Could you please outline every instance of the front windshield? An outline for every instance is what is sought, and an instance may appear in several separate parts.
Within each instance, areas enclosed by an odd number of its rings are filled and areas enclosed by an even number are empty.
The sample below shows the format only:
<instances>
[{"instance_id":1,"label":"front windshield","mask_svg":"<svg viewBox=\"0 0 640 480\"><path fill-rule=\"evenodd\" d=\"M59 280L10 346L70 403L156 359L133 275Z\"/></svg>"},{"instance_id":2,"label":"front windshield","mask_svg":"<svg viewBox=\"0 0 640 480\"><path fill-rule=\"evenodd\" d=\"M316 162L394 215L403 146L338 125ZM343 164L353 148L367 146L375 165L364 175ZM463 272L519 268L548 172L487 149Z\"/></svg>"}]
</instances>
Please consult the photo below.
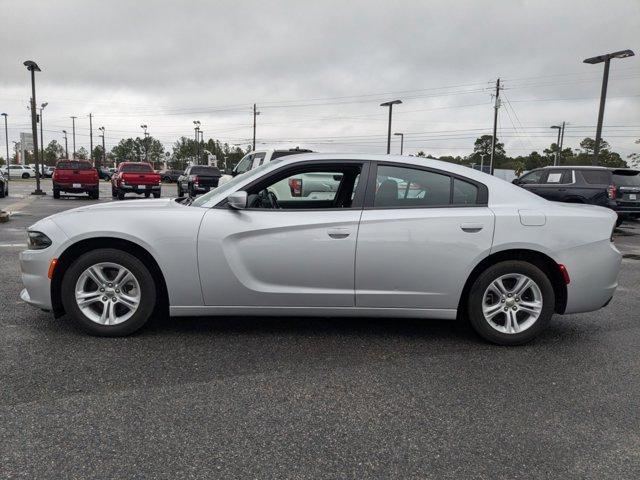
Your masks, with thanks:
<instances>
[{"instance_id":1,"label":"front windshield","mask_svg":"<svg viewBox=\"0 0 640 480\"><path fill-rule=\"evenodd\" d=\"M248 174L255 177L270 166L279 163L279 160L275 160L271 162L268 162L243 174L239 174L226 183L193 200L190 206L209 208L213 206L210 201L214 197L228 193L230 193L235 190L236 186L243 182L248 178Z\"/></svg>"}]
</instances>

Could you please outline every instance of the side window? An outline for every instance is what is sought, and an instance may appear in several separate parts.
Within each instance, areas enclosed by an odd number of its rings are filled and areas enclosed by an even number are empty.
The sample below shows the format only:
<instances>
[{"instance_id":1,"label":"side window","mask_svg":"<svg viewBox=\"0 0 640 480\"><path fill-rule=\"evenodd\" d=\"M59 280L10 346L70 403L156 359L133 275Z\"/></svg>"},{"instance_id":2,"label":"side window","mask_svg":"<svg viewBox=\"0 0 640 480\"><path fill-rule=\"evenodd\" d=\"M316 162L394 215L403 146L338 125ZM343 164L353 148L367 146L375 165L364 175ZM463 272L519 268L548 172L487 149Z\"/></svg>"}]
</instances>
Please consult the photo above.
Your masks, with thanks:
<instances>
[{"instance_id":1,"label":"side window","mask_svg":"<svg viewBox=\"0 0 640 480\"><path fill-rule=\"evenodd\" d=\"M453 183L453 205L473 205L477 203L478 195L478 187L475 185L457 178L454 178Z\"/></svg>"},{"instance_id":2,"label":"side window","mask_svg":"<svg viewBox=\"0 0 640 480\"><path fill-rule=\"evenodd\" d=\"M276 209L310 209L351 208L356 188L361 171L363 165L355 164L348 165L326 166L320 166L311 169L308 165L304 169L290 170L286 173L279 174L247 190L249 208Z\"/></svg>"},{"instance_id":3,"label":"side window","mask_svg":"<svg viewBox=\"0 0 640 480\"><path fill-rule=\"evenodd\" d=\"M376 189L374 200L374 207L394 207L399 208L417 206L444 206L450 204L451 178L447 175L412 168L380 165L377 170Z\"/></svg>"},{"instance_id":4,"label":"side window","mask_svg":"<svg viewBox=\"0 0 640 480\"><path fill-rule=\"evenodd\" d=\"M546 184L562 184L571 183L571 170L549 170L545 183Z\"/></svg>"},{"instance_id":5,"label":"side window","mask_svg":"<svg viewBox=\"0 0 640 480\"><path fill-rule=\"evenodd\" d=\"M605 170L582 170L581 173L584 179L588 184L602 185L608 185L611 183L610 178L610 173Z\"/></svg>"},{"instance_id":6,"label":"side window","mask_svg":"<svg viewBox=\"0 0 640 480\"><path fill-rule=\"evenodd\" d=\"M521 177L519 181L520 184L540 184L542 180L543 174L546 173L542 170L536 170L538 171L533 171Z\"/></svg>"},{"instance_id":7,"label":"side window","mask_svg":"<svg viewBox=\"0 0 640 480\"><path fill-rule=\"evenodd\" d=\"M238 175L246 172L250 170L252 166L253 158L253 154L248 154L238 163L234 169L235 174Z\"/></svg>"}]
</instances>

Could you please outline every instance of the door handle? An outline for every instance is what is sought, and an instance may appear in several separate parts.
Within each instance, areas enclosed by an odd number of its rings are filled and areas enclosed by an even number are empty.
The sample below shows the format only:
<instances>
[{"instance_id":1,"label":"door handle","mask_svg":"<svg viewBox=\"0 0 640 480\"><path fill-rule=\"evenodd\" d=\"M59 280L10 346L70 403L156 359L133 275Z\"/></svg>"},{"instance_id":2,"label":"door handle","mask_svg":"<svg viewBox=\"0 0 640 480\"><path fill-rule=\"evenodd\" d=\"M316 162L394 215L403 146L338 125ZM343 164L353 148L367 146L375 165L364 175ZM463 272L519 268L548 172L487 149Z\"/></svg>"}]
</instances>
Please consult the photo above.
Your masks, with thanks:
<instances>
[{"instance_id":1,"label":"door handle","mask_svg":"<svg viewBox=\"0 0 640 480\"><path fill-rule=\"evenodd\" d=\"M474 233L478 232L482 230L484 226L482 224L476 223L464 223L460 225L460 228L464 231L468 233Z\"/></svg>"},{"instance_id":2,"label":"door handle","mask_svg":"<svg viewBox=\"0 0 640 480\"><path fill-rule=\"evenodd\" d=\"M340 239L347 238L350 234L350 233L349 229L343 228L333 228L328 230L328 234L330 238L336 239Z\"/></svg>"}]
</instances>

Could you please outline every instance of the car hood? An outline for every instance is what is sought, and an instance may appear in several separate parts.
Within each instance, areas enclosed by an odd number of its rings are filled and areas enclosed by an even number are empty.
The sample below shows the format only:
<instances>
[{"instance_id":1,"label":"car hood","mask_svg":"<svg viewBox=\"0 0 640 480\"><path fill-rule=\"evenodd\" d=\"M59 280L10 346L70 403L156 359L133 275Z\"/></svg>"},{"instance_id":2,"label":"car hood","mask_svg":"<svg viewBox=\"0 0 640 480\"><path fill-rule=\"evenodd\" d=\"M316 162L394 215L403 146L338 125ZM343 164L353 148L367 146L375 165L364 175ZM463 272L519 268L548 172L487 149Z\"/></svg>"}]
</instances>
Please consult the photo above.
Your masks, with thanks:
<instances>
[{"instance_id":1,"label":"car hood","mask_svg":"<svg viewBox=\"0 0 640 480\"><path fill-rule=\"evenodd\" d=\"M162 210L172 210L176 208L188 208L182 204L177 202L175 198L161 198L163 199L137 200L132 200L116 201L83 206L58 213L48 217L53 219L84 212L94 212L98 214L109 212L126 212L143 211L148 212Z\"/></svg>"}]
</instances>

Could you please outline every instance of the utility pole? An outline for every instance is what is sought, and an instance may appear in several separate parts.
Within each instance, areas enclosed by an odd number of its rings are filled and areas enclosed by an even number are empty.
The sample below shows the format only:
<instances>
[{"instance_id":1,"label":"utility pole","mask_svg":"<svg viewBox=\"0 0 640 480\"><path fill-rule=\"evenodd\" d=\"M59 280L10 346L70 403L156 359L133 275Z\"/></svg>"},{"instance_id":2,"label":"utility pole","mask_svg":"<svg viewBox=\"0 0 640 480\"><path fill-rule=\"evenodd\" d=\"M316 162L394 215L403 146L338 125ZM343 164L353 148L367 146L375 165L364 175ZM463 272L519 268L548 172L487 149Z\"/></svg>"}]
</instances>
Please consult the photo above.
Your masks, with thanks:
<instances>
[{"instance_id":1,"label":"utility pole","mask_svg":"<svg viewBox=\"0 0 640 480\"><path fill-rule=\"evenodd\" d=\"M549 128L553 129L557 129L558 133L556 145L557 150L556 150L554 158L554 166L558 165L560 146L560 141L562 129L562 127L557 125L556 126L552 126Z\"/></svg>"},{"instance_id":2,"label":"utility pole","mask_svg":"<svg viewBox=\"0 0 640 480\"><path fill-rule=\"evenodd\" d=\"M68 143L67 132L66 130L62 130L63 134L64 134L65 146L65 157L68 161L69 158L68 153Z\"/></svg>"},{"instance_id":3,"label":"utility pole","mask_svg":"<svg viewBox=\"0 0 640 480\"><path fill-rule=\"evenodd\" d=\"M89 158L91 162L93 159L93 140L92 121L92 113L89 114L90 128L90 147ZM96 167L97 168L99 167L99 163Z\"/></svg>"},{"instance_id":4,"label":"utility pole","mask_svg":"<svg viewBox=\"0 0 640 480\"><path fill-rule=\"evenodd\" d=\"M145 149L145 162L148 162L148 149L147 140L146 140L148 136L147 131L148 126L145 124L139 126L144 130L143 141L143 142Z\"/></svg>"},{"instance_id":5,"label":"utility pole","mask_svg":"<svg viewBox=\"0 0 640 480\"><path fill-rule=\"evenodd\" d=\"M195 141L196 157L195 164L199 166L199 159L200 155L199 150L199 131L201 123L200 121L193 121L193 124L197 126L194 129Z\"/></svg>"},{"instance_id":6,"label":"utility pole","mask_svg":"<svg viewBox=\"0 0 640 480\"><path fill-rule=\"evenodd\" d=\"M75 130L75 119L78 117L74 116L69 117L72 119L72 137L73 155L73 159L77 158L76 157L76 149Z\"/></svg>"},{"instance_id":7,"label":"utility pole","mask_svg":"<svg viewBox=\"0 0 640 480\"><path fill-rule=\"evenodd\" d=\"M491 149L490 162L490 174L493 175L494 173L494 165L495 149L497 141L496 134L497 136L497 130L498 110L500 105L499 101L500 81L499 77L496 82L495 104L494 107L494 117L493 132Z\"/></svg>"},{"instance_id":8,"label":"utility pole","mask_svg":"<svg viewBox=\"0 0 640 480\"><path fill-rule=\"evenodd\" d=\"M257 109L255 102L253 105L253 134L252 151L255 151L256 147L256 118L260 113Z\"/></svg>"},{"instance_id":9,"label":"utility pole","mask_svg":"<svg viewBox=\"0 0 640 480\"><path fill-rule=\"evenodd\" d=\"M9 176L10 178L9 167L10 163L9 156L9 147L8 132L7 119L8 115L7 113L3 113L0 115L4 116L5 129L6 151L6 158L7 174L7 178L6 180L8 185L10 181Z\"/></svg>"},{"instance_id":10,"label":"utility pole","mask_svg":"<svg viewBox=\"0 0 640 480\"><path fill-rule=\"evenodd\" d=\"M562 153L564 136L565 128L565 121L562 122L562 127L560 141L560 147L559 145L560 150L560 154Z\"/></svg>"}]
</instances>

